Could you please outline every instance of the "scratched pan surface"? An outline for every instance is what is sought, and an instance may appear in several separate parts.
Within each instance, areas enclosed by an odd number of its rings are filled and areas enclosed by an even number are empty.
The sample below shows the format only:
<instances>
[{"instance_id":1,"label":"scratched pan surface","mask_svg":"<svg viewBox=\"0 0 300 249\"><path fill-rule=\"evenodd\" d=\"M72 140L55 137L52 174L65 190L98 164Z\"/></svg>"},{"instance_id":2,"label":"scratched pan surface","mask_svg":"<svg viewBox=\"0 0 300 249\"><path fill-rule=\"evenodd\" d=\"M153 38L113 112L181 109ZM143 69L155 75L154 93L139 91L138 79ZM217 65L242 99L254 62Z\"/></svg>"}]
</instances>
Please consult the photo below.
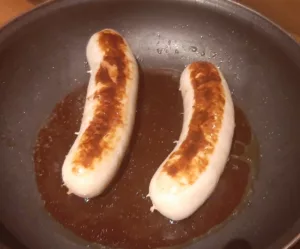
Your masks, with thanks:
<instances>
[{"instance_id":1,"label":"scratched pan surface","mask_svg":"<svg viewBox=\"0 0 300 249\"><path fill-rule=\"evenodd\" d=\"M261 155L258 175L253 184L254 192L250 199L251 204L225 226L189 247L210 249L231 248L240 241L245 248L279 248L295 236L300 229L300 180L300 135L299 131L300 123L299 111L300 103L300 48L290 37L259 15L231 2L211 0L204 1L180 0L143 1L111 0L66 0L47 4L14 21L0 31L0 113L1 197L0 202L1 220L12 233L31 249L80 249L90 244L74 236L50 217L44 209L36 186L32 156L32 151L38 131L56 103L80 84L87 82L85 48L87 41L91 34L103 28L115 28L125 36L143 68L171 68L182 70L184 66L192 61L201 59L211 61L221 68L233 92L235 101L244 110L259 141Z\"/></svg>"}]
</instances>

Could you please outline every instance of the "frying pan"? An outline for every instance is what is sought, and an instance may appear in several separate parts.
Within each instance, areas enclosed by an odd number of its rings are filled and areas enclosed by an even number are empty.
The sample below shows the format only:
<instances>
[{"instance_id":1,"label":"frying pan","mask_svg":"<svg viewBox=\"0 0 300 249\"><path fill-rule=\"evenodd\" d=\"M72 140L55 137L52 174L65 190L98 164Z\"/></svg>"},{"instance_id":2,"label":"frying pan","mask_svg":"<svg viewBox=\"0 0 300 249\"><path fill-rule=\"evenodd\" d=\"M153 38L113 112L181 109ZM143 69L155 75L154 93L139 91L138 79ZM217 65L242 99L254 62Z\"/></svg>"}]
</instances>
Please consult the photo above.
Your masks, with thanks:
<instances>
[{"instance_id":1,"label":"frying pan","mask_svg":"<svg viewBox=\"0 0 300 249\"><path fill-rule=\"evenodd\" d=\"M280 248L300 232L300 148L300 120L299 116L300 98L300 49L296 42L278 27L258 14L238 4L228 1L206 0L131 0L63 0L46 4L15 20L0 31L0 126L1 138L0 142L1 168L1 221L17 238L30 248L56 249L99 248L103 247L85 241L73 235L47 214L36 186L32 153L38 131L57 102L81 83L88 81L88 75L84 72L85 46L91 34L103 28L114 28L126 37L139 61L141 68L171 68L182 70L188 63L199 59L199 54L188 49L191 45L206 52L200 59L209 61L220 67L233 91L233 99L245 112L260 145L260 157L257 177L253 181L253 194L249 197L251 205L247 206L224 226L185 248L203 248L207 249L226 248ZM163 40L179 40L179 53L158 53L157 37Z\"/></svg>"}]
</instances>

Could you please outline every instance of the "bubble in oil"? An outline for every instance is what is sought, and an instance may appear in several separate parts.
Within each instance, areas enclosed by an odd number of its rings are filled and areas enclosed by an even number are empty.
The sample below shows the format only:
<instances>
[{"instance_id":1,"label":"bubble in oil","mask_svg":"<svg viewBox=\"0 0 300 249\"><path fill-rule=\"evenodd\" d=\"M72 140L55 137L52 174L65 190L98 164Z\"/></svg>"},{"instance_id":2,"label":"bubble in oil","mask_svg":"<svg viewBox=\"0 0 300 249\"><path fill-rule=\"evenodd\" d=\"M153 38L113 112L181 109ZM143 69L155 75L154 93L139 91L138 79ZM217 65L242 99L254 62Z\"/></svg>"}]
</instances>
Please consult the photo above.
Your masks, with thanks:
<instances>
[{"instance_id":1,"label":"bubble in oil","mask_svg":"<svg viewBox=\"0 0 300 249\"><path fill-rule=\"evenodd\" d=\"M197 52L198 49L196 49L198 48L194 46L190 46L189 50L193 52Z\"/></svg>"},{"instance_id":2,"label":"bubble in oil","mask_svg":"<svg viewBox=\"0 0 300 249\"><path fill-rule=\"evenodd\" d=\"M238 170L239 168L239 166L234 164L232 167L233 170Z\"/></svg>"},{"instance_id":3,"label":"bubble in oil","mask_svg":"<svg viewBox=\"0 0 300 249\"><path fill-rule=\"evenodd\" d=\"M177 222L173 220L169 220L169 223L172 224L176 224Z\"/></svg>"},{"instance_id":4,"label":"bubble in oil","mask_svg":"<svg viewBox=\"0 0 300 249\"><path fill-rule=\"evenodd\" d=\"M160 48L161 49L157 49L157 53L160 54L162 54L162 49Z\"/></svg>"}]
</instances>

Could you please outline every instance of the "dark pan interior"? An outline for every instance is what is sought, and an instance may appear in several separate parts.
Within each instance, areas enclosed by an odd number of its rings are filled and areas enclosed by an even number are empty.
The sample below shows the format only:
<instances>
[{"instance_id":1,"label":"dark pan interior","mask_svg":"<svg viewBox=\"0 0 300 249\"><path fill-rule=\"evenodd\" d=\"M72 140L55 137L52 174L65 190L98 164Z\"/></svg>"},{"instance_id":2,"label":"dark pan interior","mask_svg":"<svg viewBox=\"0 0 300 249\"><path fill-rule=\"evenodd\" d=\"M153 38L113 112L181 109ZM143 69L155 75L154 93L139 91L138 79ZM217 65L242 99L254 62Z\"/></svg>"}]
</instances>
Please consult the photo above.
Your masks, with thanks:
<instances>
[{"instance_id":1,"label":"dark pan interior","mask_svg":"<svg viewBox=\"0 0 300 249\"><path fill-rule=\"evenodd\" d=\"M247 10L236 4L224 1L192 1L188 0L134 1L64 0L45 5L16 20L0 31L0 154L1 158L0 203L1 219L5 226L30 248L35 249L73 249L82 248L88 245L92 248L102 248L77 238L50 217L44 209L36 186L32 156L32 151L38 132L56 103L77 86L88 82L85 48L90 35L103 28L114 28L124 35L130 44L142 68L171 68L181 70L189 63L195 60L207 60L219 66L228 82L235 101L245 111L260 145L260 158L258 175L253 184L254 191L246 207L225 226L207 236L189 248L203 248L207 249L230 248L230 243L240 242L250 248L279 248L296 234L300 229L300 180L300 155L299 151L300 137L300 119L299 115L300 99L300 48L291 38L260 16Z\"/></svg>"}]
</instances>

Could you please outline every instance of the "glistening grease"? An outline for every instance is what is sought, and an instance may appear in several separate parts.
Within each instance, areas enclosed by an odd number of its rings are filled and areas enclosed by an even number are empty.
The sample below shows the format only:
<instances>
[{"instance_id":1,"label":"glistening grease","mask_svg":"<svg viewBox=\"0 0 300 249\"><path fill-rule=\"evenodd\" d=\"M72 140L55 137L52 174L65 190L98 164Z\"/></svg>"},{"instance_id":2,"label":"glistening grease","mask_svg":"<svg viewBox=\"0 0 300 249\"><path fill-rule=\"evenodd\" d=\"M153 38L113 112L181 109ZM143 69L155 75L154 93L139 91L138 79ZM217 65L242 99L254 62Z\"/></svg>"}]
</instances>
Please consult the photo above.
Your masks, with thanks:
<instances>
[{"instance_id":1,"label":"glistening grease","mask_svg":"<svg viewBox=\"0 0 300 249\"><path fill-rule=\"evenodd\" d=\"M86 84L71 93L56 105L46 125L40 130L34 154L38 187L42 198L45 202L45 207L54 218L77 235L87 240L113 247L129 249L142 249L172 246L187 242L206 233L214 227L220 224L230 216L241 202L248 190L248 183L251 176L251 171L256 149L250 127L243 112L237 107L235 111L236 127L232 150L224 172L213 194L205 204L188 219L177 222L170 221L157 212L150 213L151 202L147 197L149 184L152 177L157 168L174 147L174 141L178 140L182 124L182 99L179 90L179 73L168 70L142 72L138 98L136 120L131 143L118 175L104 195L88 200L67 194L67 189L62 186L61 173L61 168L64 158L75 138L75 134L80 125L86 90Z\"/></svg>"}]
</instances>

